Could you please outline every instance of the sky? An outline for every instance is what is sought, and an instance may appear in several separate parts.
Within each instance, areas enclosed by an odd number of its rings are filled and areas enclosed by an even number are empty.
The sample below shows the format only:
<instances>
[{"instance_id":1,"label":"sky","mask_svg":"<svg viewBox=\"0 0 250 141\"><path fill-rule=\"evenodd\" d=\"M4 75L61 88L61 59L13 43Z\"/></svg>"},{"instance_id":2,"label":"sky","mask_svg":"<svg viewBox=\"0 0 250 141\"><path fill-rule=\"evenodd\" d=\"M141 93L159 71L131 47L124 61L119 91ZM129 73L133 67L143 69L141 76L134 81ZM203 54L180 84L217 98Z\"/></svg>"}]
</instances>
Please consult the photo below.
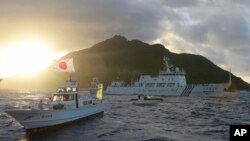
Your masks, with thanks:
<instances>
[{"instance_id":1,"label":"sky","mask_svg":"<svg viewBox=\"0 0 250 141\"><path fill-rule=\"evenodd\" d=\"M138 39L151 44L156 43L161 43L168 49L173 52L180 53L189 53L202 55L221 67L228 70L231 68L232 72L250 83L250 71L249 67L250 57L250 0L121 0L35 0L0 0L0 51L8 47L8 44L29 38L34 38L47 43L50 49L54 52L65 53L90 47L96 43L102 41L115 35L122 35L129 39ZM0 60L0 64L5 60Z\"/></svg>"}]
</instances>

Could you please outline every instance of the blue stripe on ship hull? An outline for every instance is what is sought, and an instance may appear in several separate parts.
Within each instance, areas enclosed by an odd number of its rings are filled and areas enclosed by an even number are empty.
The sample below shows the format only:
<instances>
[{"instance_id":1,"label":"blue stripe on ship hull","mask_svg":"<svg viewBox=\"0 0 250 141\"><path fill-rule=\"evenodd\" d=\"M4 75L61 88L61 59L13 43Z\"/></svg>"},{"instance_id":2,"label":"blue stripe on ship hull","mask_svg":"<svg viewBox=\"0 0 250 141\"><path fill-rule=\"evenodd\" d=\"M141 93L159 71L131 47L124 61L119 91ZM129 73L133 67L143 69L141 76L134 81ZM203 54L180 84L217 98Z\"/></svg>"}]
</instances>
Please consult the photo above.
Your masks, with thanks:
<instances>
[{"instance_id":1,"label":"blue stripe on ship hull","mask_svg":"<svg viewBox=\"0 0 250 141\"><path fill-rule=\"evenodd\" d=\"M186 86L180 96L184 96L185 93L188 87L189 86Z\"/></svg>"},{"instance_id":2,"label":"blue stripe on ship hull","mask_svg":"<svg viewBox=\"0 0 250 141\"><path fill-rule=\"evenodd\" d=\"M189 87L184 95L184 96L188 96L192 87L190 85Z\"/></svg>"},{"instance_id":3,"label":"blue stripe on ship hull","mask_svg":"<svg viewBox=\"0 0 250 141\"><path fill-rule=\"evenodd\" d=\"M189 96L194 88L194 86L191 86L190 90L189 91L186 95L187 96Z\"/></svg>"},{"instance_id":4,"label":"blue stripe on ship hull","mask_svg":"<svg viewBox=\"0 0 250 141\"><path fill-rule=\"evenodd\" d=\"M194 86L186 86L186 87L183 91L180 96L189 96L194 88Z\"/></svg>"}]
</instances>

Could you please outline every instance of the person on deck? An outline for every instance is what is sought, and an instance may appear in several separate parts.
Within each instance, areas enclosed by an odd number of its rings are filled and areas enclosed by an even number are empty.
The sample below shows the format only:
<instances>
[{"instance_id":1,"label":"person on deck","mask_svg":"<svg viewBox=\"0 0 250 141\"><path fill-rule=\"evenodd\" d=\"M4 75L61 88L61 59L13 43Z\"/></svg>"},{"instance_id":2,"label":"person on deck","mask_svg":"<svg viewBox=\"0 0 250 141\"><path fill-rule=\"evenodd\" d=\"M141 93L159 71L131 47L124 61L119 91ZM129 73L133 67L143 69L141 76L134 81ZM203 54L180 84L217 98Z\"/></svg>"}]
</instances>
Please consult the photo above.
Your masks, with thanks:
<instances>
[{"instance_id":1,"label":"person on deck","mask_svg":"<svg viewBox=\"0 0 250 141\"><path fill-rule=\"evenodd\" d=\"M41 99L38 105L39 110L43 110L43 106L44 104L42 100Z\"/></svg>"},{"instance_id":2,"label":"person on deck","mask_svg":"<svg viewBox=\"0 0 250 141\"><path fill-rule=\"evenodd\" d=\"M48 108L51 109L52 109L52 106L50 105L52 101L52 98L50 97L47 103Z\"/></svg>"}]
</instances>

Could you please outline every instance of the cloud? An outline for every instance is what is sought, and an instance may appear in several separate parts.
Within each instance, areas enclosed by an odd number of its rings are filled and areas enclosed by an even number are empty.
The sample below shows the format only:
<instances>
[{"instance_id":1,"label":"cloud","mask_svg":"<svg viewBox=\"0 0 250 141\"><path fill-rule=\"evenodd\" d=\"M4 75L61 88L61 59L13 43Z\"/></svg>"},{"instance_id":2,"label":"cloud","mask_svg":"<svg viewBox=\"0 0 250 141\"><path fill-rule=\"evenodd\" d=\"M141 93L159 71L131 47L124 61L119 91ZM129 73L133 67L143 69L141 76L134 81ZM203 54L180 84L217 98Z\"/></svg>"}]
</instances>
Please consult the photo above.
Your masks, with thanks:
<instances>
[{"instance_id":1,"label":"cloud","mask_svg":"<svg viewBox=\"0 0 250 141\"><path fill-rule=\"evenodd\" d=\"M150 41L158 37L164 29L164 25L162 25L162 21L175 19L179 16L173 11L160 8L158 2L149 2L129 0L130 1L120 1L118 2L113 0L97 1L98 0L90 1L83 1L53 0L52 2L47 0L35 2L25 0L24 2L16 1L9 2L9 1L2 2L0 5L1 12L6 13L6 14L0 16L0 23L1 27L4 27L5 31L1 36L18 31L22 33L26 31L35 33L48 35L62 43L58 45L64 48L77 49L88 47L92 44L114 35L115 34L120 34L126 36L131 39L140 39L146 41ZM16 29L13 32L12 29Z\"/></svg>"},{"instance_id":2,"label":"cloud","mask_svg":"<svg viewBox=\"0 0 250 141\"><path fill-rule=\"evenodd\" d=\"M249 56L250 50L250 7L250 2L245 0L222 0L218 1L214 0L156 0L152 1L136 0L116 1L118 0L76 0L72 1L66 0L21 0L0 0L0 44L5 41L27 36L42 36L54 42L54 48L57 50L64 50L71 51L89 47L98 42L111 37L116 34L124 35L129 39L139 39L145 42L153 43L157 41L162 43L172 51L183 53L181 52L193 53L203 55L217 64L221 66L229 66L240 74L248 71L247 64L250 60Z\"/></svg>"},{"instance_id":3,"label":"cloud","mask_svg":"<svg viewBox=\"0 0 250 141\"><path fill-rule=\"evenodd\" d=\"M250 43L249 32L249 23L244 18L245 15L236 9L236 11L232 12L231 9L219 9L221 10L217 10L216 14L211 14L209 11L207 14L203 13L203 16L207 18L196 19L194 20L198 20L198 22L194 24L188 24L184 21L178 25L174 25L173 31L180 36L184 38L189 42L200 43L204 43L215 46L220 47L234 47L238 45L244 46L244 47L248 45Z\"/></svg>"},{"instance_id":4,"label":"cloud","mask_svg":"<svg viewBox=\"0 0 250 141\"><path fill-rule=\"evenodd\" d=\"M173 24L168 25L163 36L159 37L156 41L160 41L163 43L167 43L168 47L175 51L180 53L185 52L190 53L199 54L204 56L226 69L232 68L233 72L237 74L242 74L239 76L248 77L250 74L245 72L249 71L248 64L250 60L249 54L250 50L250 23L250 19L248 18L250 15L250 9L249 11L250 4L249 2L241 1L199 1L199 3L194 6L177 7L173 7L180 17L180 21L177 21Z\"/></svg>"},{"instance_id":5,"label":"cloud","mask_svg":"<svg viewBox=\"0 0 250 141\"><path fill-rule=\"evenodd\" d=\"M161 3L165 5L166 6L170 7L171 8L177 8L188 7L195 6L199 4L199 1L197 0L161 0Z\"/></svg>"}]
</instances>

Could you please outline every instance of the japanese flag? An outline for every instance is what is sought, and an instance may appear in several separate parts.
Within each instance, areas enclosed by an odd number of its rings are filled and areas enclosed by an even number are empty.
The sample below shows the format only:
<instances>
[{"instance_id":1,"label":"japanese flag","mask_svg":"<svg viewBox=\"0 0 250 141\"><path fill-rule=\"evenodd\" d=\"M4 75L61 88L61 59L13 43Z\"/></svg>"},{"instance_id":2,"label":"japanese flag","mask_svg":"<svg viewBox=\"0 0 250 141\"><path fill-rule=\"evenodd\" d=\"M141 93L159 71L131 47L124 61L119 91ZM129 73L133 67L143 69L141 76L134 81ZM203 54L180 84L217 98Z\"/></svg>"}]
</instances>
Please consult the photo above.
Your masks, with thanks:
<instances>
[{"instance_id":1,"label":"japanese flag","mask_svg":"<svg viewBox=\"0 0 250 141\"><path fill-rule=\"evenodd\" d=\"M64 72L75 72L74 66L73 63L73 58L68 58L70 59L62 59L56 62L55 64L55 68L57 71Z\"/></svg>"}]
</instances>

